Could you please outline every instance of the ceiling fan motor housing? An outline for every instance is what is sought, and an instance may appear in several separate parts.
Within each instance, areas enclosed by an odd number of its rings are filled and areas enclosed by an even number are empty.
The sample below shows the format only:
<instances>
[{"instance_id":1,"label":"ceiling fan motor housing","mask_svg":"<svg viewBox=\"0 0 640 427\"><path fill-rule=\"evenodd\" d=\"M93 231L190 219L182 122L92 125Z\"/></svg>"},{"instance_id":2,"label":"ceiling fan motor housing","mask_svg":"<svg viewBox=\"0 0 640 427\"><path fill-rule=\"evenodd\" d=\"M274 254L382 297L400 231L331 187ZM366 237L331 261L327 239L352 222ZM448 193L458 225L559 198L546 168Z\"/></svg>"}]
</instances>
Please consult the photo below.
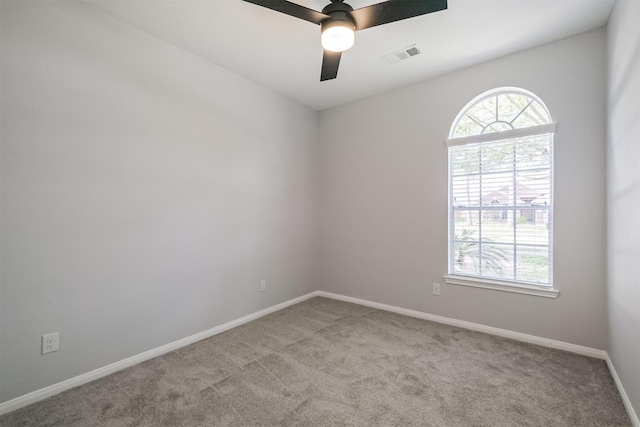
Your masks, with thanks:
<instances>
[{"instance_id":1,"label":"ceiling fan motor housing","mask_svg":"<svg viewBox=\"0 0 640 427\"><path fill-rule=\"evenodd\" d=\"M343 25L347 23L355 29L355 21L351 15L353 8L349 5L340 1L336 1L331 3L324 8L323 7L322 13L328 15L329 17L321 23L321 32L324 32L328 28L338 25Z\"/></svg>"}]
</instances>

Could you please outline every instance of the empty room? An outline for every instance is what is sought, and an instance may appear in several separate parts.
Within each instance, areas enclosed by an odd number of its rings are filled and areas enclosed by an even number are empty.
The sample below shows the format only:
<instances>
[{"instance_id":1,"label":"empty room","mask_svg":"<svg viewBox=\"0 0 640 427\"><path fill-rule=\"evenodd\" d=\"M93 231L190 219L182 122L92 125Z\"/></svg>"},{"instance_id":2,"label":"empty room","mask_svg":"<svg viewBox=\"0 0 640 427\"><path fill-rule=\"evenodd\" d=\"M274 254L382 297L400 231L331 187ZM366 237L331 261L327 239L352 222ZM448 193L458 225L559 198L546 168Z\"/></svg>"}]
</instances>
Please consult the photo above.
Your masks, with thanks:
<instances>
[{"instance_id":1,"label":"empty room","mask_svg":"<svg viewBox=\"0 0 640 427\"><path fill-rule=\"evenodd\" d=\"M0 426L636 426L640 412L640 0L110 0L62 1L0 0Z\"/></svg>"}]
</instances>

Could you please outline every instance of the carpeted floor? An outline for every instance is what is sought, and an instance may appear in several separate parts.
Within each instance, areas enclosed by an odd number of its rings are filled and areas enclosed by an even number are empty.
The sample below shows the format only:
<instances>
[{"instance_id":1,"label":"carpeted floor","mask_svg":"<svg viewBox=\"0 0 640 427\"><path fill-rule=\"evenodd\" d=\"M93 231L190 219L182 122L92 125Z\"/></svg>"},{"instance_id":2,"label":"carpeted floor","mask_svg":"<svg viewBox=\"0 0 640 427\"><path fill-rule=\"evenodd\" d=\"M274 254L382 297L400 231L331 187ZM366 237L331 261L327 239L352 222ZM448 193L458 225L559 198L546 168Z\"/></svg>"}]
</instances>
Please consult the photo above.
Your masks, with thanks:
<instances>
[{"instance_id":1,"label":"carpeted floor","mask_svg":"<svg viewBox=\"0 0 640 427\"><path fill-rule=\"evenodd\" d=\"M631 425L606 365L603 361L325 298L314 298L224 333L10 413L0 418L1 426L266 426L277 425L320 426L625 426Z\"/></svg>"}]
</instances>

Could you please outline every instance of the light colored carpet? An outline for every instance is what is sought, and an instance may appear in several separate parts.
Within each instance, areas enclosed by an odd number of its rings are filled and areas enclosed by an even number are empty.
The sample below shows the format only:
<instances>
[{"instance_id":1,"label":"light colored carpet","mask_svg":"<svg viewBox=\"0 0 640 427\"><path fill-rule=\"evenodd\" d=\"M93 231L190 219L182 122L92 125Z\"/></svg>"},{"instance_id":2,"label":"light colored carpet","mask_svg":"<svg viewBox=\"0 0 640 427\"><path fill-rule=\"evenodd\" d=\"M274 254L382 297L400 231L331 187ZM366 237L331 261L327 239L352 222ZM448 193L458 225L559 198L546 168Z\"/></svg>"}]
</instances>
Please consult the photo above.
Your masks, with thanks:
<instances>
[{"instance_id":1,"label":"light colored carpet","mask_svg":"<svg viewBox=\"0 0 640 427\"><path fill-rule=\"evenodd\" d=\"M1 426L268 426L272 425L333 426L624 426L631 425L604 361L324 298L314 298L232 330L18 410L0 418Z\"/></svg>"}]
</instances>

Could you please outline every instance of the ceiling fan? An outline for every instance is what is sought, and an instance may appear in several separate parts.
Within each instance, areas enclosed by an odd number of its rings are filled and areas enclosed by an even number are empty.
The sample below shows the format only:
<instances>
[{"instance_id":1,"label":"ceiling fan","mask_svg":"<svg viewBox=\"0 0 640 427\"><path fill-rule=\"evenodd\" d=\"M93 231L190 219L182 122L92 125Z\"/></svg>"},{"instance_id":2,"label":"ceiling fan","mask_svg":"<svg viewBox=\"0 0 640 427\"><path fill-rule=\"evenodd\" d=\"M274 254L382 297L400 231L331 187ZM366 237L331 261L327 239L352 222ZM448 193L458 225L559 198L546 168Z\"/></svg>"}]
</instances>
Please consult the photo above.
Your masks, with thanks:
<instances>
[{"instance_id":1,"label":"ceiling fan","mask_svg":"<svg viewBox=\"0 0 640 427\"><path fill-rule=\"evenodd\" d=\"M351 6L340 0L333 0L320 12L286 0L243 0L248 2L286 14L321 26L321 40L324 50L320 81L336 79L342 53L352 47L355 41L355 32L365 29L430 13L447 9L447 0L389 0L354 10Z\"/></svg>"}]
</instances>

